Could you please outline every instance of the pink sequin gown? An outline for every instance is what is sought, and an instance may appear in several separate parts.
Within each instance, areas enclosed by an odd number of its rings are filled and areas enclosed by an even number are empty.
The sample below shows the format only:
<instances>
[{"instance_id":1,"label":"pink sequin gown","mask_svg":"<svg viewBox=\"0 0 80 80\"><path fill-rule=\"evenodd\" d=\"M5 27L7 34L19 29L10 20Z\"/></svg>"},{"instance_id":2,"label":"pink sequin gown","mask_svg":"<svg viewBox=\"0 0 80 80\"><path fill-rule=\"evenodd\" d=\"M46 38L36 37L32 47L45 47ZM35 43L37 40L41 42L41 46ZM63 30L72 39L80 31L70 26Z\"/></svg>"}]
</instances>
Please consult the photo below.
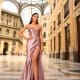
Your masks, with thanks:
<instances>
[{"instance_id":1,"label":"pink sequin gown","mask_svg":"<svg viewBox=\"0 0 80 80\"><path fill-rule=\"evenodd\" d=\"M41 47L40 36L40 29L29 29L29 31L33 38L29 40L28 39L27 46L27 55L25 64L21 75L21 80L35 80L33 79L33 75L32 62L32 57L34 50L35 52L36 46ZM44 80L44 75L42 61L42 55L39 53L40 54L38 58L38 73L39 71L38 76L38 80Z\"/></svg>"}]
</instances>

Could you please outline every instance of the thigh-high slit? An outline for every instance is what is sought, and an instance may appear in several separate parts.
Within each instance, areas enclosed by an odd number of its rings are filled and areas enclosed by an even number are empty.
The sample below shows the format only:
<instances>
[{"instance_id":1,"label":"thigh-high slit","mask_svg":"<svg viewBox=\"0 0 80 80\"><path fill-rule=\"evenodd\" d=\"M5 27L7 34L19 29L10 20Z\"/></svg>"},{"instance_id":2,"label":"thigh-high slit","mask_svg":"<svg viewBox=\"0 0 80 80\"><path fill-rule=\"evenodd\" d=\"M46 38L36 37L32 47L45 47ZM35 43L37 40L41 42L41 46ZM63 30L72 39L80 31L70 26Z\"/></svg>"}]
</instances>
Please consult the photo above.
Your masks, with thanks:
<instances>
[{"instance_id":1,"label":"thigh-high slit","mask_svg":"<svg viewBox=\"0 0 80 80\"><path fill-rule=\"evenodd\" d=\"M34 77L33 73L32 62L32 57L34 52L37 46L38 47L40 48L41 46L39 45L41 45L39 40L31 39L33 40L29 40L27 43L27 52L26 61L21 75L21 79L19 80L33 80ZM40 80L44 80L44 75L42 63L42 56L40 52L37 54L39 54L38 57L38 62L37 60L38 64L38 79Z\"/></svg>"}]
</instances>

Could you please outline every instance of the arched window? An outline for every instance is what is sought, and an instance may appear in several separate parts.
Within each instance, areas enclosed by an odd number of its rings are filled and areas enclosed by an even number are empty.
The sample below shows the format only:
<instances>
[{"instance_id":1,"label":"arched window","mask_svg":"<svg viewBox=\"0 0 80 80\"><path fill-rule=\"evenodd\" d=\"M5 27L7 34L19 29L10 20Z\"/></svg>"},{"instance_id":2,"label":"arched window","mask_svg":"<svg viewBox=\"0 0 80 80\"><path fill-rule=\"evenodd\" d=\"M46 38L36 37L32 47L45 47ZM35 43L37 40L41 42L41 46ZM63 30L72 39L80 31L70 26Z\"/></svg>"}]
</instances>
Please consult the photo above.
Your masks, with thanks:
<instances>
[{"instance_id":1,"label":"arched window","mask_svg":"<svg viewBox=\"0 0 80 80\"><path fill-rule=\"evenodd\" d=\"M32 13L36 13L35 12L39 13L40 16L41 14L41 13L39 9L35 7L31 6L27 6L29 7L25 7L21 12L21 16L24 23L24 24L29 23ZM24 15L23 16L23 14L24 14Z\"/></svg>"}]
</instances>

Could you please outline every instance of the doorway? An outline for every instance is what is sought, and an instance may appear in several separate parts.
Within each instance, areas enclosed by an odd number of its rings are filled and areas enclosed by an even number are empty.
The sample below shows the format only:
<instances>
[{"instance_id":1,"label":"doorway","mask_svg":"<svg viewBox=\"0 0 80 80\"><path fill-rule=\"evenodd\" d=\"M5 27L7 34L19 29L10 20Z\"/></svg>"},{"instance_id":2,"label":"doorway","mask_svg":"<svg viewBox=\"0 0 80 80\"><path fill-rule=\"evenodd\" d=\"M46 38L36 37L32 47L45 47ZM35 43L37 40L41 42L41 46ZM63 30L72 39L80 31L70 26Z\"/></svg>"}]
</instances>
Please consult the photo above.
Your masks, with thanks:
<instances>
[{"instance_id":1,"label":"doorway","mask_svg":"<svg viewBox=\"0 0 80 80\"><path fill-rule=\"evenodd\" d=\"M69 23L65 28L65 46L66 50L65 57L66 60L69 60L69 52L70 40L70 30Z\"/></svg>"},{"instance_id":2,"label":"doorway","mask_svg":"<svg viewBox=\"0 0 80 80\"><path fill-rule=\"evenodd\" d=\"M3 55L7 55L8 47L8 43L6 42L4 42L3 54Z\"/></svg>"},{"instance_id":3,"label":"doorway","mask_svg":"<svg viewBox=\"0 0 80 80\"><path fill-rule=\"evenodd\" d=\"M60 56L61 44L61 32L59 32L58 35L58 57L60 60Z\"/></svg>"},{"instance_id":4,"label":"doorway","mask_svg":"<svg viewBox=\"0 0 80 80\"><path fill-rule=\"evenodd\" d=\"M77 34L78 46L78 62L80 62L80 15L79 15L76 20L77 26Z\"/></svg>"}]
</instances>

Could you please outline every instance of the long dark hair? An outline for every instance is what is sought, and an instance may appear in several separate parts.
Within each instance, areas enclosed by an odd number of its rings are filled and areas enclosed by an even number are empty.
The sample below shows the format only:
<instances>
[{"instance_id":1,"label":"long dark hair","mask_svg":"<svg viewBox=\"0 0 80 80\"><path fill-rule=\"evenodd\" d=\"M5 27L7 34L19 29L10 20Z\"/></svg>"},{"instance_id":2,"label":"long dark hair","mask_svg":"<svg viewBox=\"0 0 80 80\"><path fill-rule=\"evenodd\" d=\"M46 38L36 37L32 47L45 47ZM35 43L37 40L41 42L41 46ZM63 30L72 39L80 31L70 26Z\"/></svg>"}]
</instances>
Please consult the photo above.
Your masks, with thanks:
<instances>
[{"instance_id":1,"label":"long dark hair","mask_svg":"<svg viewBox=\"0 0 80 80\"><path fill-rule=\"evenodd\" d=\"M29 23L30 25L32 22L32 17L35 15L40 15L37 13L33 13L31 17L31 19ZM38 20L37 19L36 24L38 24Z\"/></svg>"}]
</instances>

